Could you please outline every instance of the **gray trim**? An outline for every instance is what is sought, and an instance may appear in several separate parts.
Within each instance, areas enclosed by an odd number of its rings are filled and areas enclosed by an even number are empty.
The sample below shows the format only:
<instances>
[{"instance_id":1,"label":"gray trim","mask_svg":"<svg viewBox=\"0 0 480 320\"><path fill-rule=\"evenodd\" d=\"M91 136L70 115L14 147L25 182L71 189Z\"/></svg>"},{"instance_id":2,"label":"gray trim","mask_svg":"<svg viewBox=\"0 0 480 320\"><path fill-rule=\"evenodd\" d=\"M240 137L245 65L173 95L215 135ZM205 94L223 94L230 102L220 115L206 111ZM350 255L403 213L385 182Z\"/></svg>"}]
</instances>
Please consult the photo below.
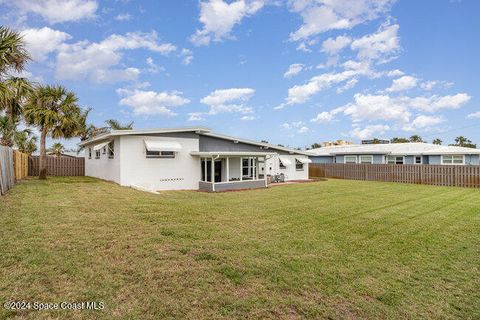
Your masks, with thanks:
<instances>
[{"instance_id":1,"label":"gray trim","mask_svg":"<svg viewBox=\"0 0 480 320\"><path fill-rule=\"evenodd\" d=\"M265 180L244 180L246 181L227 182L219 183L215 183L215 192L234 190L246 189L265 188ZM203 191L212 192L213 190L213 184L209 182L199 181L199 189Z\"/></svg>"}]
</instances>

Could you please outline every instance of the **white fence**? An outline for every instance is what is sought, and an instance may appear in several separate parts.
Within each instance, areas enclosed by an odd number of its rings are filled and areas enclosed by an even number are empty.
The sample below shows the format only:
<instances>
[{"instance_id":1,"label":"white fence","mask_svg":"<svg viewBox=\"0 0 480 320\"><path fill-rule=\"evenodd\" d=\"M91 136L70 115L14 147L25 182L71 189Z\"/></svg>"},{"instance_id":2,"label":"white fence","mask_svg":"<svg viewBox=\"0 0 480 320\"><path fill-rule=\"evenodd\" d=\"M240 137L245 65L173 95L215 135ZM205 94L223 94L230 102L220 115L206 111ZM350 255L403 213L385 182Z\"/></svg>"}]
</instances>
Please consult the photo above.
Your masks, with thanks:
<instances>
[{"instance_id":1,"label":"white fence","mask_svg":"<svg viewBox=\"0 0 480 320\"><path fill-rule=\"evenodd\" d=\"M2 195L13 186L15 178L14 177L14 166L13 151L10 147L0 146L0 195Z\"/></svg>"}]
</instances>

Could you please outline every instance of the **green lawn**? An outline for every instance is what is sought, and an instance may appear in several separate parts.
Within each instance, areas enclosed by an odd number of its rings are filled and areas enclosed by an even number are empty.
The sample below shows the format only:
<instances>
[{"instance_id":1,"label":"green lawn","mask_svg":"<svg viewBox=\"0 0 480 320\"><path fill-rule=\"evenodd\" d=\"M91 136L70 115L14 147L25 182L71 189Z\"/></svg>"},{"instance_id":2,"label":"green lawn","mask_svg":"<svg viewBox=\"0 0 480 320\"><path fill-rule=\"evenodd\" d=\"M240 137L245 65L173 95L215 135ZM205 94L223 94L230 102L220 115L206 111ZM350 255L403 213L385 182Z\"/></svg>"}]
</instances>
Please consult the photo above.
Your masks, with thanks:
<instances>
[{"instance_id":1,"label":"green lawn","mask_svg":"<svg viewBox=\"0 0 480 320\"><path fill-rule=\"evenodd\" d=\"M350 318L391 319L395 318L480 319L480 190L373 182L337 180L281 186L269 189L213 194L187 191L150 194L94 179L82 178L49 178L46 182L27 180L17 185L0 200L0 302L21 300L45 302L102 301L106 306L103 311L25 311L17 313L0 308L0 318L15 316L34 318L178 318L201 319L232 318Z\"/></svg>"}]
</instances>

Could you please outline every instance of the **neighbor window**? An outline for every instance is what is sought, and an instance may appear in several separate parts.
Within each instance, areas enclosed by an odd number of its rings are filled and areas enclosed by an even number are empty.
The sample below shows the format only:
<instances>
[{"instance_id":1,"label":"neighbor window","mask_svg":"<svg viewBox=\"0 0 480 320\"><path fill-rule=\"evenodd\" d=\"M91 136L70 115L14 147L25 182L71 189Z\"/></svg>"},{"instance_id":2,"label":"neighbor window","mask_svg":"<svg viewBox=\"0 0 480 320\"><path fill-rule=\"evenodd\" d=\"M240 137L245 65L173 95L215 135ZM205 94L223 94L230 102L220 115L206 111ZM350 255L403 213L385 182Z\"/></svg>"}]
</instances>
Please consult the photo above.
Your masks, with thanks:
<instances>
[{"instance_id":1,"label":"neighbor window","mask_svg":"<svg viewBox=\"0 0 480 320\"><path fill-rule=\"evenodd\" d=\"M286 167L284 163L279 159L279 168L282 169L286 169Z\"/></svg>"},{"instance_id":2,"label":"neighbor window","mask_svg":"<svg viewBox=\"0 0 480 320\"><path fill-rule=\"evenodd\" d=\"M113 159L114 157L114 143L113 141L108 144L108 157L109 159Z\"/></svg>"},{"instance_id":3,"label":"neighbor window","mask_svg":"<svg viewBox=\"0 0 480 320\"><path fill-rule=\"evenodd\" d=\"M100 159L101 151L100 150L96 150L95 153L95 159Z\"/></svg>"},{"instance_id":4,"label":"neighbor window","mask_svg":"<svg viewBox=\"0 0 480 320\"><path fill-rule=\"evenodd\" d=\"M349 164L349 163L352 164L356 164L357 162L357 156L345 156L344 159L344 163Z\"/></svg>"},{"instance_id":5,"label":"neighbor window","mask_svg":"<svg viewBox=\"0 0 480 320\"><path fill-rule=\"evenodd\" d=\"M442 157L442 163L445 164L464 164L464 156L462 155L445 155L443 156Z\"/></svg>"},{"instance_id":6,"label":"neighbor window","mask_svg":"<svg viewBox=\"0 0 480 320\"><path fill-rule=\"evenodd\" d=\"M402 156L388 156L387 159L387 163L390 164L404 164L404 157Z\"/></svg>"},{"instance_id":7,"label":"neighbor window","mask_svg":"<svg viewBox=\"0 0 480 320\"><path fill-rule=\"evenodd\" d=\"M415 161L415 164L422 164L422 156L416 156L414 157Z\"/></svg>"},{"instance_id":8,"label":"neighbor window","mask_svg":"<svg viewBox=\"0 0 480 320\"><path fill-rule=\"evenodd\" d=\"M88 148L88 158L91 159L92 157L92 148Z\"/></svg>"},{"instance_id":9,"label":"neighbor window","mask_svg":"<svg viewBox=\"0 0 480 320\"><path fill-rule=\"evenodd\" d=\"M175 158L175 152L173 151L148 151L147 149L146 154L146 158Z\"/></svg>"},{"instance_id":10,"label":"neighbor window","mask_svg":"<svg viewBox=\"0 0 480 320\"><path fill-rule=\"evenodd\" d=\"M297 171L301 171L304 170L304 164L298 160L296 158L296 169Z\"/></svg>"},{"instance_id":11,"label":"neighbor window","mask_svg":"<svg viewBox=\"0 0 480 320\"><path fill-rule=\"evenodd\" d=\"M373 156L369 155L361 155L359 158L359 163L363 163L366 164L364 163L372 164L373 162Z\"/></svg>"}]
</instances>

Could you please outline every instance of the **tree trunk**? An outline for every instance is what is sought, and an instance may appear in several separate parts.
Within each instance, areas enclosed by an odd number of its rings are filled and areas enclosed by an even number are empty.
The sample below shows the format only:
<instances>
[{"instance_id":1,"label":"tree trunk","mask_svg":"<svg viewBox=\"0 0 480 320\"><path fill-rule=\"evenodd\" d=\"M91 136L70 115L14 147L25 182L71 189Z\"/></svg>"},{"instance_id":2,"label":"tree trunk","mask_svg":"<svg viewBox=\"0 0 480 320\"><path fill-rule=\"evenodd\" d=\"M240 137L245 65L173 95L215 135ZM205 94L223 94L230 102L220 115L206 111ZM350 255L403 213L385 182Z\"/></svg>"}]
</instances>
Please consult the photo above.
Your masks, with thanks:
<instances>
[{"instance_id":1,"label":"tree trunk","mask_svg":"<svg viewBox=\"0 0 480 320\"><path fill-rule=\"evenodd\" d=\"M46 138L47 132L46 128L42 128L40 142L40 148L39 169L39 179L43 180L47 178L47 172L46 163L47 159L46 148Z\"/></svg>"}]
</instances>

